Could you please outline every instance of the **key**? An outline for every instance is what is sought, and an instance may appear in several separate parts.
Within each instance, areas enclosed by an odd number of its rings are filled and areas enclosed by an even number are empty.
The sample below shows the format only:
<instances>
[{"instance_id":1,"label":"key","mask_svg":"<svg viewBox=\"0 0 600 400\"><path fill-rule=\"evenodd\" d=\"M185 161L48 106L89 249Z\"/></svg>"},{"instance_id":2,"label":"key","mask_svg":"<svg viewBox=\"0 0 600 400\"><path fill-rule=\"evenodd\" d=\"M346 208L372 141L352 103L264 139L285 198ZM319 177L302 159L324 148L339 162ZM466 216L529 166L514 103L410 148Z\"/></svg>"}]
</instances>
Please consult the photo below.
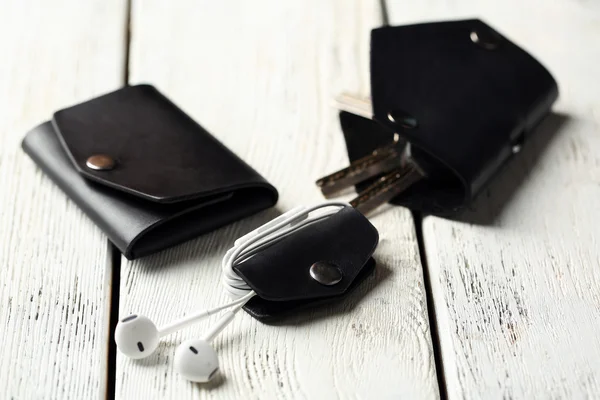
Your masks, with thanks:
<instances>
[{"instance_id":1,"label":"key","mask_svg":"<svg viewBox=\"0 0 600 400\"><path fill-rule=\"evenodd\" d=\"M425 178L429 175L424 168L424 163L420 163L412 157L410 143L407 143L401 156L401 166L384 176L361 192L357 197L350 201L350 204L365 215L381 205L388 202L417 182Z\"/></svg>"},{"instance_id":2,"label":"key","mask_svg":"<svg viewBox=\"0 0 600 400\"><path fill-rule=\"evenodd\" d=\"M395 134L392 142L375 150L369 155L354 161L347 167L324 177L316 181L317 186L319 187L326 198L330 198L342 190L355 185L370 178L387 173L401 166L401 154L405 143L398 134ZM336 97L336 106L341 110L353 113L360 116L370 119L372 114L372 108L370 100L346 94Z\"/></svg>"},{"instance_id":3,"label":"key","mask_svg":"<svg viewBox=\"0 0 600 400\"><path fill-rule=\"evenodd\" d=\"M372 154L354 161L347 167L317 180L316 184L326 198L330 198L337 193L344 189L371 178L391 171L401 166L402 160L401 156L404 145L404 141L400 139L399 135L395 134L393 142L387 145L374 150Z\"/></svg>"}]
</instances>

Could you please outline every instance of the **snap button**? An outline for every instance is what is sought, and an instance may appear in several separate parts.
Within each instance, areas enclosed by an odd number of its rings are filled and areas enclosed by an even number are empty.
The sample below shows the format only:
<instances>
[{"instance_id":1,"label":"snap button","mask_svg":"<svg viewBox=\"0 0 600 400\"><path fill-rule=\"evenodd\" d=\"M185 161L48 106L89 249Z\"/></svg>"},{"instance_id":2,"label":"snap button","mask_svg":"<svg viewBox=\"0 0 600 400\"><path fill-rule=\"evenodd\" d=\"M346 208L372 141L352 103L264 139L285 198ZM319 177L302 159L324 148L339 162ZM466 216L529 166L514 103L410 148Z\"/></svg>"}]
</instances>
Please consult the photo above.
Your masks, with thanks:
<instances>
[{"instance_id":1,"label":"snap button","mask_svg":"<svg viewBox=\"0 0 600 400\"><path fill-rule=\"evenodd\" d=\"M313 279L321 284L329 286L334 285L340 282L343 276L341 270L336 266L332 264L324 262L315 262L310 268L310 274Z\"/></svg>"},{"instance_id":2,"label":"snap button","mask_svg":"<svg viewBox=\"0 0 600 400\"><path fill-rule=\"evenodd\" d=\"M501 40L500 36L493 32L488 30L483 30L479 31L475 30L470 32L470 38L472 42L488 50L493 50L497 48Z\"/></svg>"},{"instance_id":3,"label":"snap button","mask_svg":"<svg viewBox=\"0 0 600 400\"><path fill-rule=\"evenodd\" d=\"M114 159L107 155L101 154L97 154L99 155L94 155L89 157L86 161L86 166L91 169L101 171L111 170L115 167L116 163Z\"/></svg>"}]
</instances>

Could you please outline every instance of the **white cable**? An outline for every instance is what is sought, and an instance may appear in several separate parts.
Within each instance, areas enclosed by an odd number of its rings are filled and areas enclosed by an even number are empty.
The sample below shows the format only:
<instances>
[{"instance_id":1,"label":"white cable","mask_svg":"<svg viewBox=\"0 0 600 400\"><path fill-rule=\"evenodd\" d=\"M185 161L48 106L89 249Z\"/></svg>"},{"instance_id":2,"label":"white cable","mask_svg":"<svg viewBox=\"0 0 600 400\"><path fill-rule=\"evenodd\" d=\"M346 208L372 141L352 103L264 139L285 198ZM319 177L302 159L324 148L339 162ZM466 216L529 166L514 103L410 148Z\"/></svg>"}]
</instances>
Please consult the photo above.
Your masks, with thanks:
<instances>
[{"instance_id":1,"label":"white cable","mask_svg":"<svg viewBox=\"0 0 600 400\"><path fill-rule=\"evenodd\" d=\"M200 311L186 316L166 325L159 327L158 330L160 336L164 336L174 332L186 326L195 321L203 319L208 316L213 315L219 312L241 304L245 304L252 296L244 296L226 304L209 309Z\"/></svg>"}]
</instances>

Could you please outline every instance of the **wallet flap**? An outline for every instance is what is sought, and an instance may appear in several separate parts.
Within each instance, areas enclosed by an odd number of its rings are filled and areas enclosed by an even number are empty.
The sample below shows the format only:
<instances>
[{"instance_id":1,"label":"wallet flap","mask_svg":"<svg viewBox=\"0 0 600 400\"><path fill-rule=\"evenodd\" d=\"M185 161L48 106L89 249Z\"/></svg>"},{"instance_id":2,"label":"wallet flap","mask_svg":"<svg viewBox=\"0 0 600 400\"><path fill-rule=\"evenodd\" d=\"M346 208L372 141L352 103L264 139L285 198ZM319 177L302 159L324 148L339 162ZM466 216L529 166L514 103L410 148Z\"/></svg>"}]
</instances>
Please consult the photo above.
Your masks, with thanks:
<instances>
[{"instance_id":1,"label":"wallet flap","mask_svg":"<svg viewBox=\"0 0 600 400\"><path fill-rule=\"evenodd\" d=\"M91 100L59 111L54 114L53 123L59 139L77 171L85 178L150 201L161 203L172 203L205 198L209 201L236 190L250 187L270 191L276 200L276 190L263 178L152 86L148 85L129 86ZM114 167L103 170L91 169L87 160L94 155L106 156L114 162Z\"/></svg>"},{"instance_id":2,"label":"wallet flap","mask_svg":"<svg viewBox=\"0 0 600 400\"><path fill-rule=\"evenodd\" d=\"M378 243L378 233L374 226L359 212L353 208L347 207L328 218L312 224L285 238L279 242L258 253L248 260L234 267L235 272L263 299L273 301L285 301L333 297L345 292L367 264ZM311 267L317 263L325 264L325 268L337 269L340 274L338 278L327 284L321 283L314 276Z\"/></svg>"}]
</instances>

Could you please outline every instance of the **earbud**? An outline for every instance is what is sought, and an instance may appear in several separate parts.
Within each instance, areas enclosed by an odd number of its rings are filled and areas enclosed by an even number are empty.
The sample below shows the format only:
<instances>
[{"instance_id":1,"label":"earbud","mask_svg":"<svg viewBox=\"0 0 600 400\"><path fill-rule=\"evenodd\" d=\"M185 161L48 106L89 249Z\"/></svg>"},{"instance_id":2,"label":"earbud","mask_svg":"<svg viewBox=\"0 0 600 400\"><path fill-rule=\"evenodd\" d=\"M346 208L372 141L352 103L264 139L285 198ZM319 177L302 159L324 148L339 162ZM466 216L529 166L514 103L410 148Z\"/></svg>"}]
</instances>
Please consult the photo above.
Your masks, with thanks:
<instances>
[{"instance_id":1,"label":"earbud","mask_svg":"<svg viewBox=\"0 0 600 400\"><path fill-rule=\"evenodd\" d=\"M119 322L115 331L115 341L119 350L130 358L137 359L143 358L151 354L158 346L160 335L158 330L153 322L145 316L139 315L130 315Z\"/></svg>"},{"instance_id":2,"label":"earbud","mask_svg":"<svg viewBox=\"0 0 600 400\"><path fill-rule=\"evenodd\" d=\"M246 296L247 300L235 306L230 310L224 312L220 319L215 323L202 339L194 339L183 342L177 349L175 355L175 368L185 379L195 382L205 383L212 379L217 373L219 366L217 355L210 343L234 318L236 314L251 297Z\"/></svg>"},{"instance_id":3,"label":"earbud","mask_svg":"<svg viewBox=\"0 0 600 400\"><path fill-rule=\"evenodd\" d=\"M251 298L254 294L244 296L227 304L195 313L174 322L159 329L149 318L141 315L131 315L121 320L117 325L115 332L115 341L120 352L132 359L139 359L144 358L152 354L158 346L160 338L181 329L218 312L245 302Z\"/></svg>"},{"instance_id":4,"label":"earbud","mask_svg":"<svg viewBox=\"0 0 600 400\"><path fill-rule=\"evenodd\" d=\"M186 379L190 381L204 383L210 381L217 373L219 369L219 364L217 355L211 344L203 339L192 339L184 342L178 347L175 353L174 361L176 370Z\"/></svg>"}]
</instances>

